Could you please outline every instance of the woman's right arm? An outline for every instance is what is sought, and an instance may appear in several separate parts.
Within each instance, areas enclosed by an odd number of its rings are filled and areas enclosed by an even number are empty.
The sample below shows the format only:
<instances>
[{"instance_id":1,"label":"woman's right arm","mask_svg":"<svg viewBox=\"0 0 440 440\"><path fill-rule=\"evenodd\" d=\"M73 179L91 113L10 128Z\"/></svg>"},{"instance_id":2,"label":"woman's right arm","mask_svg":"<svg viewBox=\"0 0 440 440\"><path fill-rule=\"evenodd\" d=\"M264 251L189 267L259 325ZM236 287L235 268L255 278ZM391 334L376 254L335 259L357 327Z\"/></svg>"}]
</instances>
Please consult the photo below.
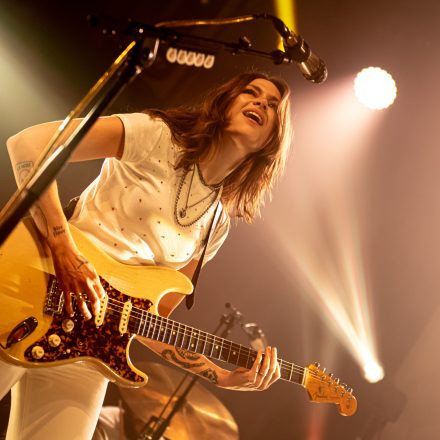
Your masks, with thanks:
<instances>
[{"instance_id":1,"label":"woman's right arm","mask_svg":"<svg viewBox=\"0 0 440 440\"><path fill-rule=\"evenodd\" d=\"M54 182L32 207L30 212L42 236L46 241L51 251L55 270L58 279L65 294L65 305L68 313L73 316L72 299L72 294L76 294L77 303L82 313L86 318L90 318L91 314L81 294L86 294L95 312L99 309L99 298L103 296L104 292L95 269L79 251L72 237L60 201L56 182ZM37 161L41 153L60 124L60 122L50 122L28 128L13 136L7 140L7 146L17 184L21 185ZM70 162L113 157L121 158L124 144L124 129L121 120L116 117L99 118L79 144L71 158ZM69 128L68 135L78 126L81 120L75 120Z\"/></svg>"}]
</instances>

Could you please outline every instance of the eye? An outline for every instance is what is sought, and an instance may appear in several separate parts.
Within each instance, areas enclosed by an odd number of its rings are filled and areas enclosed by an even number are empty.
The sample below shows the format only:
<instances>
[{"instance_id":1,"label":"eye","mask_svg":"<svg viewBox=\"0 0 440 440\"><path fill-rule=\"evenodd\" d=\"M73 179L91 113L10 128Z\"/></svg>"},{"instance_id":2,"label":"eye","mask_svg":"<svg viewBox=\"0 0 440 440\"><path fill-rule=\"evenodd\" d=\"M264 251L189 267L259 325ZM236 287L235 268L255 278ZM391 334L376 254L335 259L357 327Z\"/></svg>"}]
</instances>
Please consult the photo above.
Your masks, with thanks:
<instances>
[{"instance_id":1,"label":"eye","mask_svg":"<svg viewBox=\"0 0 440 440\"><path fill-rule=\"evenodd\" d=\"M243 90L242 93L249 94L253 96L256 96L256 92L252 89L251 88L247 88Z\"/></svg>"},{"instance_id":2,"label":"eye","mask_svg":"<svg viewBox=\"0 0 440 440\"><path fill-rule=\"evenodd\" d=\"M269 101L268 106L271 108L275 110L278 108L278 103L276 102L270 102Z\"/></svg>"}]
</instances>

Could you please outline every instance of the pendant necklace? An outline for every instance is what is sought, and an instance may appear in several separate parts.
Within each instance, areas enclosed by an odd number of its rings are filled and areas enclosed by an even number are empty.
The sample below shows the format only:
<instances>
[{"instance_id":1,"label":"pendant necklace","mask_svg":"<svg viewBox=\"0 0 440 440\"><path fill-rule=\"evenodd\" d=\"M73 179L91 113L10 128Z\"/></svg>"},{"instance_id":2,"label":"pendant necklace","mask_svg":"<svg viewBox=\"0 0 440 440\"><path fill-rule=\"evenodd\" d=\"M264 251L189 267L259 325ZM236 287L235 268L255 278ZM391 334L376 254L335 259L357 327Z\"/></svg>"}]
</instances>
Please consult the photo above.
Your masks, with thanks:
<instances>
[{"instance_id":1,"label":"pendant necklace","mask_svg":"<svg viewBox=\"0 0 440 440\"><path fill-rule=\"evenodd\" d=\"M222 189L223 181L215 185L208 185L204 180L198 164L195 164L192 171L189 183L184 206L179 209L178 205L182 195L182 190L186 179L189 173L189 171L184 172L180 180L176 195L174 214L176 222L183 227L188 227L192 225L202 218L211 207L218 199ZM210 188L210 192L199 200L189 205L189 199L196 169L197 168L199 179L204 186ZM209 199L213 194L214 196L205 208L195 219L188 223L182 223L182 219L186 217L188 210L189 210Z\"/></svg>"}]
</instances>

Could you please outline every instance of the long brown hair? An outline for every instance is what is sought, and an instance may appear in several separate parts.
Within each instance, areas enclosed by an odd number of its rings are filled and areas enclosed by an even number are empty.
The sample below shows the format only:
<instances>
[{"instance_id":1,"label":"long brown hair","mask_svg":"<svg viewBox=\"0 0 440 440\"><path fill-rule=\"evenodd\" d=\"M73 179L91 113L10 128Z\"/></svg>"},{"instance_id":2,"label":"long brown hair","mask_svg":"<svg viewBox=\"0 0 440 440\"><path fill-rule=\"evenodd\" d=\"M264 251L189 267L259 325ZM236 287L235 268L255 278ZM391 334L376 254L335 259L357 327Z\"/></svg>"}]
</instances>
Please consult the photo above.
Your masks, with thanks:
<instances>
[{"instance_id":1,"label":"long brown hair","mask_svg":"<svg viewBox=\"0 0 440 440\"><path fill-rule=\"evenodd\" d=\"M182 150L176 168L182 168L189 169L193 164L210 157L214 153L216 148L221 148L220 140L223 132L229 123L226 117L229 106L251 81L260 78L270 81L278 88L281 98L277 111L277 119L273 130L265 144L260 150L247 156L239 166L225 178L223 185L222 202L228 211L250 223L258 216L266 194L270 195L271 190L276 179L282 174L291 140L289 88L284 80L258 72L251 72L237 75L230 80L209 91L204 100L199 105L174 108L165 110L153 109L145 110L150 116L161 118L169 127L175 142Z\"/></svg>"}]
</instances>

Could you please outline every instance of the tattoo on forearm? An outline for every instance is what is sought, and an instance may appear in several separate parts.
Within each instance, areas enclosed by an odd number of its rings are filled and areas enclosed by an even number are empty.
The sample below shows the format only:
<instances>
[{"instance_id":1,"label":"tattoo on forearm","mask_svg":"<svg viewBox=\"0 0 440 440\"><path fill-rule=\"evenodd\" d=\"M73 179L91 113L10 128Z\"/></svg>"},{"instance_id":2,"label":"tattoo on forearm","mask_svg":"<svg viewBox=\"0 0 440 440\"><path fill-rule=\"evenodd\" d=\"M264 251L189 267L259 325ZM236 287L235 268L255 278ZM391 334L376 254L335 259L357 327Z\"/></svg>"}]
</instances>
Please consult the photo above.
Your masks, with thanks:
<instances>
[{"instance_id":1,"label":"tattoo on forearm","mask_svg":"<svg viewBox=\"0 0 440 440\"><path fill-rule=\"evenodd\" d=\"M174 362L175 363L186 369L197 368L202 366L206 364L204 362L194 363L183 361L177 357L174 351L170 349L166 349L162 351L161 355L165 360Z\"/></svg>"},{"instance_id":2,"label":"tattoo on forearm","mask_svg":"<svg viewBox=\"0 0 440 440\"><path fill-rule=\"evenodd\" d=\"M190 352L187 350L179 347L175 347L176 352L184 359L192 360L196 360L200 359L201 356L199 354Z\"/></svg>"},{"instance_id":3,"label":"tattoo on forearm","mask_svg":"<svg viewBox=\"0 0 440 440\"><path fill-rule=\"evenodd\" d=\"M212 382L214 384L218 384L218 377L216 372L212 368L208 368L208 369L202 371L198 373L198 374Z\"/></svg>"},{"instance_id":4,"label":"tattoo on forearm","mask_svg":"<svg viewBox=\"0 0 440 440\"><path fill-rule=\"evenodd\" d=\"M53 229L53 236L56 237L56 236L64 234L66 232L64 227L62 226L54 226Z\"/></svg>"},{"instance_id":5,"label":"tattoo on forearm","mask_svg":"<svg viewBox=\"0 0 440 440\"><path fill-rule=\"evenodd\" d=\"M30 212L32 216L37 227L44 238L48 238L49 234L49 230L47 220L43 212L36 202L30 210Z\"/></svg>"}]
</instances>

